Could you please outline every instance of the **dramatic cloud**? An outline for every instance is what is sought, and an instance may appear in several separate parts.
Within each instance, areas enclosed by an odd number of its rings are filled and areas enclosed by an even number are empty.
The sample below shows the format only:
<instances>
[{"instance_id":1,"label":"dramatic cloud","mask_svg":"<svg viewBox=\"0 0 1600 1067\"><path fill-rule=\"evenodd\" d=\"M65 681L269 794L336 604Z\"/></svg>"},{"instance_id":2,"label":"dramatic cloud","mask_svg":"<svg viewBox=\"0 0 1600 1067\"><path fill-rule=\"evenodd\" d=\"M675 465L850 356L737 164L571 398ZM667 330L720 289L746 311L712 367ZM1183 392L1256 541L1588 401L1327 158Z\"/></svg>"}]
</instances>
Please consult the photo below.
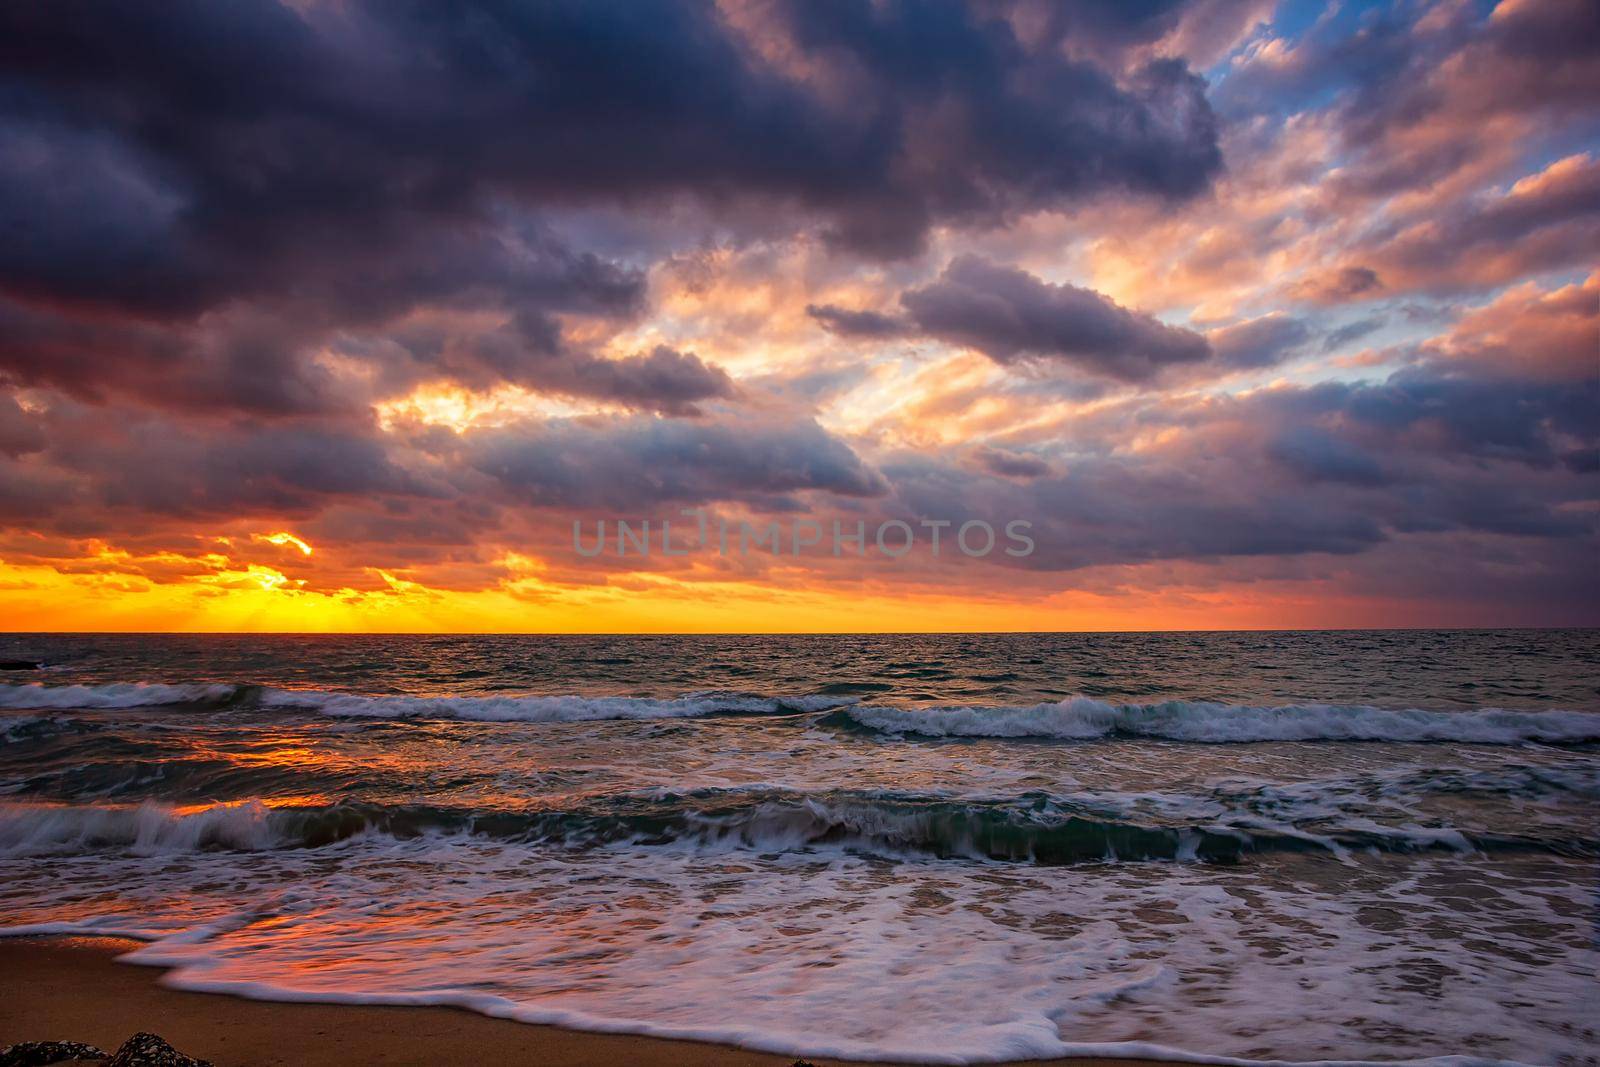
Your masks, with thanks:
<instances>
[{"instance_id":1,"label":"dramatic cloud","mask_svg":"<svg viewBox=\"0 0 1600 1067\"><path fill-rule=\"evenodd\" d=\"M287 6L255 0L220 7L200 2L92 8L69 3L9 8L0 27L1 52L27 142L22 165L7 174L10 199L38 239L6 256L0 275L17 288L167 312L207 306L221 296L295 289L314 258L374 265L443 228L490 222L498 202L569 203L684 194L712 202L754 195L818 210L845 244L899 252L915 244L930 221L1050 204L1058 198L1120 187L1179 197L1200 191L1221 163L1201 82L1173 61L1148 66L1124 86L1094 66L1062 58L1055 37L1023 45L1008 26L952 3L771 4L759 25L727 20L709 4L660 0L608 9L580 3L471 5L446 12L404 3ZM431 278L435 288L457 292L515 264L497 256L473 279ZM471 247L492 253L494 233L480 233ZM104 270L84 269L90 252Z\"/></svg>"},{"instance_id":2,"label":"dramatic cloud","mask_svg":"<svg viewBox=\"0 0 1600 1067\"><path fill-rule=\"evenodd\" d=\"M582 223L558 231L573 211L693 205L746 235L820 233L839 248L874 257L914 253L932 225L1000 222L1016 213L1120 190L1176 199L1203 191L1221 163L1203 83L1175 60L1112 72L1061 51L1063 28L1022 39L1011 22L951 2L845 3L823 13L806 3L721 8L694 0L656 0L609 9L582 3L480 3L444 11L408 3L179 3L9 5L1 16L0 231L0 371L90 397L130 393L154 403L156 375L183 401L272 415L352 410L435 377L477 388L496 381L675 414L734 391L724 371L649 343L638 353L596 350L645 309L641 264L585 250ZM330 378L327 352L366 363L355 382ZM1121 36L1119 16L1094 18L1093 32Z\"/></svg>"},{"instance_id":3,"label":"dramatic cloud","mask_svg":"<svg viewBox=\"0 0 1600 1067\"><path fill-rule=\"evenodd\" d=\"M953 260L934 283L902 293L900 301L921 331L952 343L970 346L1002 364L1030 358L1059 360L1093 373L1128 381L1146 380L1168 366L1205 360L1211 353L1205 338L1193 332L1163 324L1151 316L1132 311L1095 292L1070 285L1052 285L1024 272L969 255Z\"/></svg>"},{"instance_id":4,"label":"dramatic cloud","mask_svg":"<svg viewBox=\"0 0 1600 1067\"><path fill-rule=\"evenodd\" d=\"M20 406L12 396L0 394L0 453L13 457L41 450L45 444L45 437L33 417Z\"/></svg>"},{"instance_id":5,"label":"dramatic cloud","mask_svg":"<svg viewBox=\"0 0 1600 1067\"><path fill-rule=\"evenodd\" d=\"M1238 368L1258 368L1276 364L1310 338L1310 329L1303 321L1282 313L1275 313L1212 331L1207 338L1218 360L1228 366Z\"/></svg>"},{"instance_id":6,"label":"dramatic cloud","mask_svg":"<svg viewBox=\"0 0 1600 1067\"><path fill-rule=\"evenodd\" d=\"M0 606L62 626L101 626L106 604L127 605L116 625L598 627L592 605L611 596L604 626L668 628L719 587L741 611L720 625L800 625L772 602L832 596L805 624L866 625L841 605L892 589L893 625L926 626L917 596L991 605L1007 625L1072 626L1077 594L1121 605L1102 625L1193 625L1595 621L1600 582L1590 559L1600 531L1600 63L1600 9L1586 0L1351 4L1311 12L1272 0L1045 3L1023 0L641 0L637 3L198 0L100 5L64 1L0 6ZM682 507L735 521L1030 521L1036 553L971 562L917 550L890 566L860 557L576 558L573 519L679 519Z\"/></svg>"},{"instance_id":7,"label":"dramatic cloud","mask_svg":"<svg viewBox=\"0 0 1600 1067\"><path fill-rule=\"evenodd\" d=\"M1031 569L1071 569L1155 560L1359 553L1404 537L1458 534L1544 539L1558 553L1566 543L1593 540L1599 531L1594 513L1584 506L1600 489L1592 473L1579 479L1573 456L1600 454L1600 380L1577 387L1453 377L1447 366L1430 363L1377 383L1282 387L1227 401L1205 401L1145 412L1145 421L1166 427L1159 444L1138 453L1075 457L1032 479L990 478L965 467L900 456L882 465L900 501L915 515L1027 516L1041 550L1013 565ZM985 472L1011 474L980 459Z\"/></svg>"},{"instance_id":8,"label":"dramatic cloud","mask_svg":"<svg viewBox=\"0 0 1600 1067\"><path fill-rule=\"evenodd\" d=\"M909 324L896 317L871 310L842 308L834 305L813 305L806 306L806 313L829 331L845 337L868 338L886 338L902 335L910 329Z\"/></svg>"},{"instance_id":9,"label":"dramatic cloud","mask_svg":"<svg viewBox=\"0 0 1600 1067\"><path fill-rule=\"evenodd\" d=\"M1493 287L1540 271L1591 264L1595 248L1600 246L1600 160L1584 154L1560 159L1541 172L1521 179L1503 194L1483 194L1433 217L1368 240L1365 250L1356 253L1390 289L1452 291ZM1366 296L1367 290L1358 286L1341 296Z\"/></svg>"},{"instance_id":10,"label":"dramatic cloud","mask_svg":"<svg viewBox=\"0 0 1600 1067\"><path fill-rule=\"evenodd\" d=\"M1053 469L1050 463L1037 456L990 446L980 446L972 451L972 459L983 469L993 474L1010 478L1036 478L1052 473Z\"/></svg>"},{"instance_id":11,"label":"dramatic cloud","mask_svg":"<svg viewBox=\"0 0 1600 1067\"><path fill-rule=\"evenodd\" d=\"M1385 285L1375 270L1369 267L1350 266L1320 271L1314 276L1304 280L1295 287L1295 294L1304 299L1322 303L1340 303L1360 299L1368 299L1376 297L1384 291Z\"/></svg>"},{"instance_id":12,"label":"dramatic cloud","mask_svg":"<svg viewBox=\"0 0 1600 1067\"><path fill-rule=\"evenodd\" d=\"M360 351L369 357L384 358L391 386L440 377L481 387L502 381L561 396L592 399L679 415L697 415L696 401L733 397L737 390L727 372L694 356L659 344L646 353L610 359L566 348L556 341L542 342L537 327L514 324L477 335L419 327L402 332L373 351L348 346L340 351Z\"/></svg>"},{"instance_id":13,"label":"dramatic cloud","mask_svg":"<svg viewBox=\"0 0 1600 1067\"><path fill-rule=\"evenodd\" d=\"M57 490L49 506L31 517L39 526L58 520L73 529L116 528L111 512L203 520L230 519L243 515L306 515L341 499L437 495L442 488L406 470L381 440L343 428L307 422L262 424L193 425L155 416L126 416L118 425L107 425L91 411L66 403L39 420L36 427L49 443L29 457L31 470L52 473Z\"/></svg>"},{"instance_id":14,"label":"dramatic cloud","mask_svg":"<svg viewBox=\"0 0 1600 1067\"><path fill-rule=\"evenodd\" d=\"M574 420L474 434L464 442L467 463L495 479L523 502L542 507L609 508L627 515L670 502L687 504L744 500L787 511L790 493L822 491L846 497L872 497L886 492L885 482L846 446L810 422L771 425L765 421L683 421L633 418L620 420Z\"/></svg>"},{"instance_id":15,"label":"dramatic cloud","mask_svg":"<svg viewBox=\"0 0 1600 1067\"><path fill-rule=\"evenodd\" d=\"M1600 372L1597 344L1600 340L1600 271L1580 283L1545 292L1528 283L1510 290L1493 302L1461 317L1447 334L1429 341L1426 348L1441 355L1441 365L1461 368L1458 373L1478 375L1491 380L1528 380L1581 383L1593 380Z\"/></svg>"}]
</instances>

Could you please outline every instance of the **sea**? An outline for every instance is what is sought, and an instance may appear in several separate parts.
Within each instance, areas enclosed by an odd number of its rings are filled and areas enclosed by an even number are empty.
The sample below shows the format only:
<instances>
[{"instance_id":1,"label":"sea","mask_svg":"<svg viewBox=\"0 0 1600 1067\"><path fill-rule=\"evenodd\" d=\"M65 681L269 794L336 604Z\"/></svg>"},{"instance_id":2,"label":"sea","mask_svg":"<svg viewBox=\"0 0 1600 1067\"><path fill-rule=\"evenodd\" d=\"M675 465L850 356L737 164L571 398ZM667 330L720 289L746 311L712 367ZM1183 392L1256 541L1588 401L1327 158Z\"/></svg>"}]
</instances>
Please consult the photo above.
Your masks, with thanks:
<instances>
[{"instance_id":1,"label":"sea","mask_svg":"<svg viewBox=\"0 0 1600 1067\"><path fill-rule=\"evenodd\" d=\"M0 935L113 935L143 942L125 961L166 967L176 987L290 1001L452 1005L535 1024L717 1041L786 1054L927 1063L974 1063L1087 1054L1233 1062L1379 1061L1600 1064L1600 630L815 636L524 636L0 635L0 657L43 664L0 677Z\"/></svg>"}]
</instances>

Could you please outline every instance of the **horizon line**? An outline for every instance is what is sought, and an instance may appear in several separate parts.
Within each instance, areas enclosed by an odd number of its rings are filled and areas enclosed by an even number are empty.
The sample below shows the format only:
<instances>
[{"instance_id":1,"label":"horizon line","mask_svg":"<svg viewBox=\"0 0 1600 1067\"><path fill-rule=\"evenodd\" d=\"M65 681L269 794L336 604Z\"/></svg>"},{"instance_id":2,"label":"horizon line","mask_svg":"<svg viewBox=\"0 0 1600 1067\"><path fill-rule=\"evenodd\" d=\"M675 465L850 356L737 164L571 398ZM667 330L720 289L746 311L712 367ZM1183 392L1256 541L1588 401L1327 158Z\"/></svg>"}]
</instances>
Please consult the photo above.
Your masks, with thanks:
<instances>
[{"instance_id":1,"label":"horizon line","mask_svg":"<svg viewBox=\"0 0 1600 1067\"><path fill-rule=\"evenodd\" d=\"M1370 626L1194 628L1184 629L944 630L906 630L816 631L812 630L718 631L515 631L385 630L353 631L233 630L0 630L0 637L53 636L100 636L359 637L398 636L457 637L798 637L953 636L1132 635L1284 633L1457 632L1600 630L1600 623L1536 624L1485 626Z\"/></svg>"}]
</instances>

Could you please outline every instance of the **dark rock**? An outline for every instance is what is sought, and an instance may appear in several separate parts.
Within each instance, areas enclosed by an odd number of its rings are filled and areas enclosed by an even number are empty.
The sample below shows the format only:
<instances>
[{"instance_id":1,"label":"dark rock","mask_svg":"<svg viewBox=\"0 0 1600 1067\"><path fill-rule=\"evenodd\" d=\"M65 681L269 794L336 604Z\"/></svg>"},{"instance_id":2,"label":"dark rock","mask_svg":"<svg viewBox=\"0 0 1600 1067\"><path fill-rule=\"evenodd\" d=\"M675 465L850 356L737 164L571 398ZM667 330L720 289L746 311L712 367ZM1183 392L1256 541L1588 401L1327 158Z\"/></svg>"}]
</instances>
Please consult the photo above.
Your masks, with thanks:
<instances>
[{"instance_id":1,"label":"dark rock","mask_svg":"<svg viewBox=\"0 0 1600 1067\"><path fill-rule=\"evenodd\" d=\"M814 1067L816 1066L809 1061L801 1060L796 1060L790 1067Z\"/></svg>"},{"instance_id":2,"label":"dark rock","mask_svg":"<svg viewBox=\"0 0 1600 1067\"><path fill-rule=\"evenodd\" d=\"M182 1054L157 1035L142 1031L125 1041L104 1067L214 1067L211 1063Z\"/></svg>"},{"instance_id":3,"label":"dark rock","mask_svg":"<svg viewBox=\"0 0 1600 1067\"><path fill-rule=\"evenodd\" d=\"M17 671L40 670L44 664L35 661L27 660L0 660L0 670ZM26 1044L35 1045L50 1044L45 1043L34 1042Z\"/></svg>"},{"instance_id":4,"label":"dark rock","mask_svg":"<svg viewBox=\"0 0 1600 1067\"><path fill-rule=\"evenodd\" d=\"M66 1061L103 1059L108 1054L94 1046L79 1042L64 1041L21 1042L0 1050L0 1067L41 1067Z\"/></svg>"}]
</instances>

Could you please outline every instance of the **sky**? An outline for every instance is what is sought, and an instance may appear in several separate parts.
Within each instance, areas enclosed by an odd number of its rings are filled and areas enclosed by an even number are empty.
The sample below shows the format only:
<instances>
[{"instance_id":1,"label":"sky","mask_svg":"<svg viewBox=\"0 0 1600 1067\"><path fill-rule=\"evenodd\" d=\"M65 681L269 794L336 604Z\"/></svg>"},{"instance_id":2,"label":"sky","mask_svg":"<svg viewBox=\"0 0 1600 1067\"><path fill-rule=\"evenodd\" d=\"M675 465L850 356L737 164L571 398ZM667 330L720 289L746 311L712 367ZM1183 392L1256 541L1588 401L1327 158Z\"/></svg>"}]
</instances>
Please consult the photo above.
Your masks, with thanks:
<instances>
[{"instance_id":1,"label":"sky","mask_svg":"<svg viewBox=\"0 0 1600 1067\"><path fill-rule=\"evenodd\" d=\"M579 631L1117 630L1600 625L1600 6L1589 0L1314 4L1243 0L829 0L412 3L395 0L0 4L0 627L16 630ZM620 542L618 520L654 539Z\"/></svg>"}]
</instances>

